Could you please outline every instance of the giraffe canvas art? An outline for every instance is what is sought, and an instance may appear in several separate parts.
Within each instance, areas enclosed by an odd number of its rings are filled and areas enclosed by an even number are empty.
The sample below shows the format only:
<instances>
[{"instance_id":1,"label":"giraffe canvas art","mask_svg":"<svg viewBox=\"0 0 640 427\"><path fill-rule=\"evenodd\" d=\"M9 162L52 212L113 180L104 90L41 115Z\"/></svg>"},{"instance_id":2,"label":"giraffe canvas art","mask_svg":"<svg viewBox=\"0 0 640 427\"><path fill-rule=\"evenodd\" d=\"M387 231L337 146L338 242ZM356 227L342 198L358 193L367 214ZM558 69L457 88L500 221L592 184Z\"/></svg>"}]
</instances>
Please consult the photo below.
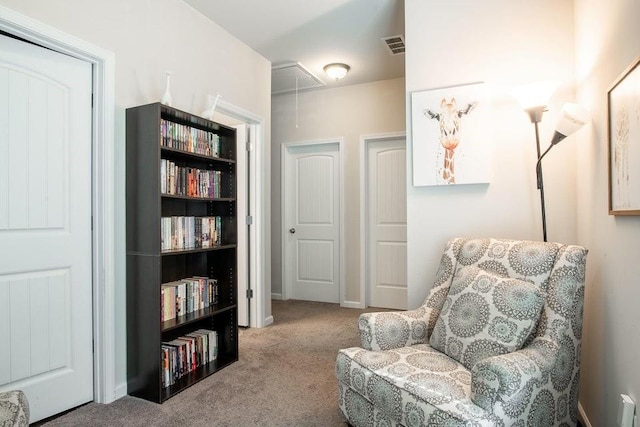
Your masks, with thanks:
<instances>
[{"instance_id":1,"label":"giraffe canvas art","mask_svg":"<svg viewBox=\"0 0 640 427\"><path fill-rule=\"evenodd\" d=\"M489 175L491 143L487 133L490 128L488 124L488 105L485 85L480 83L412 93L412 132L413 154L413 186L489 183Z\"/></svg>"},{"instance_id":2,"label":"giraffe canvas art","mask_svg":"<svg viewBox=\"0 0 640 427\"><path fill-rule=\"evenodd\" d=\"M469 114L477 105L476 101L467 104L462 108L458 108L455 98L448 100L443 97L438 112L434 112L430 109L424 109L424 115L437 120L439 124L440 134L440 142L445 151L444 154L444 162L442 172L442 179L449 184L455 184L455 167L454 158L455 150L460 142L460 130L461 118L465 115Z\"/></svg>"}]
</instances>

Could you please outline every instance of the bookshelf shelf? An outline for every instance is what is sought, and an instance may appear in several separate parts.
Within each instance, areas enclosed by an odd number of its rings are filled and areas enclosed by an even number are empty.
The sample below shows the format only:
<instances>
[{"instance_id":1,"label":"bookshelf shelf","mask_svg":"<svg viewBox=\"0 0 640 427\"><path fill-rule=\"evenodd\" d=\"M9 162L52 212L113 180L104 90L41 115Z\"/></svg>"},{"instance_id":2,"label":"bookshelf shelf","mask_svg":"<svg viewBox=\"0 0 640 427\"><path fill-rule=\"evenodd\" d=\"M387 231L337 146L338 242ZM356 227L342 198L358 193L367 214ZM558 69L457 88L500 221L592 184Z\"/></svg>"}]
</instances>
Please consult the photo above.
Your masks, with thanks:
<instances>
[{"instance_id":1,"label":"bookshelf shelf","mask_svg":"<svg viewBox=\"0 0 640 427\"><path fill-rule=\"evenodd\" d=\"M161 153L167 158L173 158L189 160L195 159L210 162L230 163L232 164L236 163L236 160L219 157L215 157L199 154L181 150L168 147L161 147Z\"/></svg>"},{"instance_id":2,"label":"bookshelf shelf","mask_svg":"<svg viewBox=\"0 0 640 427\"><path fill-rule=\"evenodd\" d=\"M209 252L222 250L229 249L234 249L238 246L234 244L227 245L221 245L205 248L197 248L181 250L162 251L161 254L163 256L177 255L194 253Z\"/></svg>"},{"instance_id":3,"label":"bookshelf shelf","mask_svg":"<svg viewBox=\"0 0 640 427\"><path fill-rule=\"evenodd\" d=\"M222 304L217 304L182 316L162 322L162 332L167 332L191 323L199 321L208 317L214 316L220 313L237 308L235 304L221 303Z\"/></svg>"},{"instance_id":4,"label":"bookshelf shelf","mask_svg":"<svg viewBox=\"0 0 640 427\"><path fill-rule=\"evenodd\" d=\"M161 193L162 198L170 199L187 200L199 201L222 202L234 202L237 200L231 197L225 198L210 198L196 197L180 195L177 195Z\"/></svg>"},{"instance_id":5,"label":"bookshelf shelf","mask_svg":"<svg viewBox=\"0 0 640 427\"><path fill-rule=\"evenodd\" d=\"M229 365L237 360L237 358L233 358L226 356L219 356L217 359L201 367L177 380L175 384L163 389L161 395L161 400L164 401L177 394L186 388L197 383L203 379Z\"/></svg>"},{"instance_id":6,"label":"bookshelf shelf","mask_svg":"<svg viewBox=\"0 0 640 427\"><path fill-rule=\"evenodd\" d=\"M126 109L126 168L127 322L127 385L129 395L160 403L238 360L237 289L236 138L234 129L158 103ZM194 334L202 337L203 331L216 339L207 339L217 346L217 359L204 362L204 338L193 339ZM200 366L180 376L178 366L185 361L190 349L197 353ZM214 194L219 197L197 197L184 194ZM192 247L188 249L162 250L166 247ZM180 194L165 194L165 188ZM188 341L183 347L175 343Z\"/></svg>"}]
</instances>

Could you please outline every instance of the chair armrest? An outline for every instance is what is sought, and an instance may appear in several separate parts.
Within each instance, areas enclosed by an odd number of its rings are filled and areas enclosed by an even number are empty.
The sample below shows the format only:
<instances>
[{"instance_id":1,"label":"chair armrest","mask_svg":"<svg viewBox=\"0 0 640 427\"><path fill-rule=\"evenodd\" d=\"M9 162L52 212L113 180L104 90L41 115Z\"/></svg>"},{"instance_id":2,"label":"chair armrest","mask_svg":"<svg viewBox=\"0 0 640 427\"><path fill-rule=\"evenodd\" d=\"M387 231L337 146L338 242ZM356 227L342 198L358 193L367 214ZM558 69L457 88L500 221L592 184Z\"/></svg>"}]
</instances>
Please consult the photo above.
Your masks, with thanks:
<instances>
[{"instance_id":1,"label":"chair armrest","mask_svg":"<svg viewBox=\"0 0 640 427\"><path fill-rule=\"evenodd\" d=\"M426 306L423 306L415 310L392 312L387 312L365 313L360 315L358 323L362 347L367 350L374 351L389 350L415 344L425 343L428 342L429 333L433 326L429 324L430 316L432 309Z\"/></svg>"},{"instance_id":2,"label":"chair armrest","mask_svg":"<svg viewBox=\"0 0 640 427\"><path fill-rule=\"evenodd\" d=\"M17 427L27 427L29 424L29 405L25 394L21 391L15 390L16 391L0 392L0 403L4 410L0 412L0 425L7 425Z\"/></svg>"},{"instance_id":3,"label":"chair armrest","mask_svg":"<svg viewBox=\"0 0 640 427\"><path fill-rule=\"evenodd\" d=\"M462 246L463 239L458 238L449 240L445 247L436 276L435 282L422 306L414 310L393 312L366 313L361 315L358 322L362 347L371 351L389 350L415 344L427 343L434 327L441 309L447 296L457 261L456 256Z\"/></svg>"},{"instance_id":4,"label":"chair armrest","mask_svg":"<svg viewBox=\"0 0 640 427\"><path fill-rule=\"evenodd\" d=\"M500 401L507 405L510 401L517 402L521 401L522 394L530 393L534 383L545 383L556 362L558 351L557 343L548 339L535 339L528 347L512 353L486 358L475 364L471 370L472 379L471 392L471 400L478 406L492 413L496 402Z\"/></svg>"}]
</instances>

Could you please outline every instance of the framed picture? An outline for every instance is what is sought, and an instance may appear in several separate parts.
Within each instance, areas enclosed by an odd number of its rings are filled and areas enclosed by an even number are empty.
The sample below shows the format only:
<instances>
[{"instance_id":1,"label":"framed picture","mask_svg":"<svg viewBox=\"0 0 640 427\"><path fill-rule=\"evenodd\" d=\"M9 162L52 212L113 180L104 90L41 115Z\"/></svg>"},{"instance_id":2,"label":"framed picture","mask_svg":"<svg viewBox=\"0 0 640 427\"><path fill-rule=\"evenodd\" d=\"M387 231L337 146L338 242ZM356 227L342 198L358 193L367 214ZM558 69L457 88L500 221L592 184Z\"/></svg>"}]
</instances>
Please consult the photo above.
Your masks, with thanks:
<instances>
[{"instance_id":1,"label":"framed picture","mask_svg":"<svg viewBox=\"0 0 640 427\"><path fill-rule=\"evenodd\" d=\"M609 192L609 215L640 215L640 170L637 166L640 162L640 57L631 64L614 83L609 90L607 95L608 113Z\"/></svg>"},{"instance_id":2,"label":"framed picture","mask_svg":"<svg viewBox=\"0 0 640 427\"><path fill-rule=\"evenodd\" d=\"M491 152L491 139L488 133L490 126L488 122L489 107L486 86L483 82L465 85L411 93L411 100L413 161L413 186L435 186L446 185L488 183L489 179Z\"/></svg>"}]
</instances>

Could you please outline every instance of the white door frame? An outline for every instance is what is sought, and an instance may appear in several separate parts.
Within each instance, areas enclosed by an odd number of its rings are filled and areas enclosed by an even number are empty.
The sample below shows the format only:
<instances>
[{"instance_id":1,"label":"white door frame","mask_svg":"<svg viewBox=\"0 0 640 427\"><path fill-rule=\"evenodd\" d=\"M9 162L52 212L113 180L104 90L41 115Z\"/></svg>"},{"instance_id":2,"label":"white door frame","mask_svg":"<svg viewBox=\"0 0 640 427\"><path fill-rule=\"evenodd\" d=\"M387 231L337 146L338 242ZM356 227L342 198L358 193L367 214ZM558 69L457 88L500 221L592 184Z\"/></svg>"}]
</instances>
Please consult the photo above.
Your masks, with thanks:
<instances>
[{"instance_id":1,"label":"white door frame","mask_svg":"<svg viewBox=\"0 0 640 427\"><path fill-rule=\"evenodd\" d=\"M92 236L93 312L94 362L94 401L101 403L109 403L121 396L116 397L115 374L115 315L114 311L115 267L114 242L115 238L114 187L114 54L5 7L0 5L0 30L37 44L90 63L93 67L93 97L94 106L92 116L92 204L93 226Z\"/></svg>"},{"instance_id":2,"label":"white door frame","mask_svg":"<svg viewBox=\"0 0 640 427\"><path fill-rule=\"evenodd\" d=\"M264 119L221 98L216 106L216 111L246 124L255 126L255 146L250 149L255 153L248 165L250 176L249 188L251 189L249 214L253 217L252 230L249 241L249 271L251 272L248 285L254 292L254 296L249 302L250 322L249 326L261 328L273 324L273 316L264 317L267 310L267 295L270 302L270 292L268 295L265 289L270 289L270 279L267 267L271 263L267 256L269 252L268 243L270 239L267 234L269 221L267 203L269 199L269 191L270 174L267 161L268 150L265 146L264 125Z\"/></svg>"},{"instance_id":3,"label":"white door frame","mask_svg":"<svg viewBox=\"0 0 640 427\"><path fill-rule=\"evenodd\" d=\"M406 142L406 131L396 132L366 135L360 136L360 233L360 306L356 308L365 309L369 302L369 293L367 283L368 270L367 261L367 252L368 238L367 231L368 227L367 220L368 190L367 181L368 161L367 151L370 143L388 140L392 140L404 138Z\"/></svg>"},{"instance_id":4,"label":"white door frame","mask_svg":"<svg viewBox=\"0 0 640 427\"><path fill-rule=\"evenodd\" d=\"M236 253L237 267L236 282L237 296L236 300L237 310L237 324L241 327L250 327L250 299L247 294L251 288L248 282L254 273L249 270L249 261L251 246L249 240L254 231L252 226L247 224L246 218L253 214L249 211L253 198L249 191L255 191L249 187L248 177L249 163L253 161L255 156L250 156L247 147L250 133L256 131L254 126L243 123L231 125L236 129L236 166L235 170L236 180L236 222L237 228ZM224 124L224 119L219 122Z\"/></svg>"},{"instance_id":5,"label":"white door frame","mask_svg":"<svg viewBox=\"0 0 640 427\"><path fill-rule=\"evenodd\" d=\"M281 230L281 257L282 261L281 266L282 282L282 299L285 300L289 299L291 294L290 284L286 279L287 264L285 243L287 230L286 219L285 192L286 174L290 161L288 154L288 149L294 147L321 145L337 144L338 148L339 166L340 177L339 178L339 221L340 219L339 234L340 241L339 248L340 252L339 261L340 272L339 277L340 306L345 306L344 284L345 282L345 247L344 206L345 202L344 195L344 137L342 137L296 142L290 142L281 144Z\"/></svg>"}]
</instances>

